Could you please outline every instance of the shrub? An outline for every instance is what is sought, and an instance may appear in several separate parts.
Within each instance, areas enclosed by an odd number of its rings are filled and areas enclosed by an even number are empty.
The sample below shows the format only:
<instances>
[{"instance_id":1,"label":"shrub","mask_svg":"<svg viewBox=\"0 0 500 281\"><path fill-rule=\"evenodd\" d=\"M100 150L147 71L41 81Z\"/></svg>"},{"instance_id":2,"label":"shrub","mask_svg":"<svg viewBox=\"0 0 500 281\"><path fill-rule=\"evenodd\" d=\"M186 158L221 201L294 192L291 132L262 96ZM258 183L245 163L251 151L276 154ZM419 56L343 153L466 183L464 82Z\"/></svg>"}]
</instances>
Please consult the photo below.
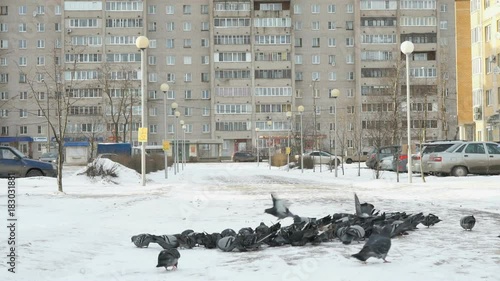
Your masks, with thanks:
<instances>
[{"instance_id":1,"label":"shrub","mask_svg":"<svg viewBox=\"0 0 500 281\"><path fill-rule=\"evenodd\" d=\"M85 171L81 173L79 173L79 176L83 174L92 179L96 177L100 177L104 179L112 177L113 178L119 177L116 171L119 165L115 164L109 168L105 168L103 164L97 161L95 161L87 165L87 167Z\"/></svg>"},{"instance_id":2,"label":"shrub","mask_svg":"<svg viewBox=\"0 0 500 281\"><path fill-rule=\"evenodd\" d=\"M308 156L307 156L303 158L303 161L304 169L313 169L314 165L314 163L312 157ZM299 160L299 167L300 165L300 158Z\"/></svg>"},{"instance_id":3,"label":"shrub","mask_svg":"<svg viewBox=\"0 0 500 281\"><path fill-rule=\"evenodd\" d=\"M271 158L271 164L272 166L276 166L280 167L286 165L287 163L287 155L285 154L280 153L273 155Z\"/></svg>"}]
</instances>

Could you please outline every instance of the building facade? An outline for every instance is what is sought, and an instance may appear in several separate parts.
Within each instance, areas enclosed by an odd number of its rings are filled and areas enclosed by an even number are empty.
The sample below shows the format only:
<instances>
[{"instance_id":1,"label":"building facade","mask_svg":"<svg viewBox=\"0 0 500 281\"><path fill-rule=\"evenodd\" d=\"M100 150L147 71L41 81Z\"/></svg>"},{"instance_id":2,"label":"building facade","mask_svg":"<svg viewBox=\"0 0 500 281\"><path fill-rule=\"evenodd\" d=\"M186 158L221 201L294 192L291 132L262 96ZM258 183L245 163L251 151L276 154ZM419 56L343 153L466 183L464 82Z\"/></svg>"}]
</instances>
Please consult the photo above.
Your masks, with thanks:
<instances>
[{"instance_id":1,"label":"building facade","mask_svg":"<svg viewBox=\"0 0 500 281\"><path fill-rule=\"evenodd\" d=\"M222 143L222 156L230 156L234 151L261 148L277 150L296 143L302 130L306 150L319 149L343 153L369 146L400 143L406 136L406 112L405 57L400 50L400 44L408 39L416 45L410 59L411 128L413 142L457 138L455 17L453 0L415 0L305 1L301 0L195 1L184 3L169 0L127 1L21 1L7 0L1 2L0 29L0 143L19 142L20 149L34 156L45 150L54 132L48 131L47 114L54 125L67 115L67 140L126 141L137 143L137 130L140 126L142 105L140 100L141 57L135 45L136 37L143 35L149 37L149 46L145 51L146 68L147 120L150 145L161 144L164 138L173 139L182 118L186 140ZM330 97L333 88L341 92L337 99ZM165 94L159 89L164 82L170 86ZM213 153L208 145L203 153ZM297 112L300 105L304 106L304 112ZM174 102L179 105L176 110L171 107ZM175 111L182 113L175 118Z\"/></svg>"}]
</instances>

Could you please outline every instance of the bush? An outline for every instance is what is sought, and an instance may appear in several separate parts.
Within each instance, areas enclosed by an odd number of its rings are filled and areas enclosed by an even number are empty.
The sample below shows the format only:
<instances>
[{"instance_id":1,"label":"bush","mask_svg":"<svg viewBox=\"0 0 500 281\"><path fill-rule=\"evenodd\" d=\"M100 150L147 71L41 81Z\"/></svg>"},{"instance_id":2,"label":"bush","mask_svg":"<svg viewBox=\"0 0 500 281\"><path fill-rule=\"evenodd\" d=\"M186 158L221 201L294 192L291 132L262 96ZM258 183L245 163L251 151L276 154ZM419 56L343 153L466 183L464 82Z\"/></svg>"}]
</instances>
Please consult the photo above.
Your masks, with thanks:
<instances>
[{"instance_id":1,"label":"bush","mask_svg":"<svg viewBox=\"0 0 500 281\"><path fill-rule=\"evenodd\" d=\"M307 156L303 158L304 169L313 169L314 165L314 163L312 157L308 156ZM300 169L301 167L301 159L299 155L297 162L297 165Z\"/></svg>"},{"instance_id":2,"label":"bush","mask_svg":"<svg viewBox=\"0 0 500 281\"><path fill-rule=\"evenodd\" d=\"M280 153L273 155L271 158L271 164L272 166L276 166L280 167L286 165L287 163L287 155L285 154Z\"/></svg>"},{"instance_id":3,"label":"bush","mask_svg":"<svg viewBox=\"0 0 500 281\"><path fill-rule=\"evenodd\" d=\"M87 167L85 171L81 173L79 173L79 176L83 174L92 179L96 177L100 177L104 179L112 177L113 178L119 177L116 171L119 165L115 164L109 168L105 168L103 164L96 161L93 162L87 165Z\"/></svg>"}]
</instances>

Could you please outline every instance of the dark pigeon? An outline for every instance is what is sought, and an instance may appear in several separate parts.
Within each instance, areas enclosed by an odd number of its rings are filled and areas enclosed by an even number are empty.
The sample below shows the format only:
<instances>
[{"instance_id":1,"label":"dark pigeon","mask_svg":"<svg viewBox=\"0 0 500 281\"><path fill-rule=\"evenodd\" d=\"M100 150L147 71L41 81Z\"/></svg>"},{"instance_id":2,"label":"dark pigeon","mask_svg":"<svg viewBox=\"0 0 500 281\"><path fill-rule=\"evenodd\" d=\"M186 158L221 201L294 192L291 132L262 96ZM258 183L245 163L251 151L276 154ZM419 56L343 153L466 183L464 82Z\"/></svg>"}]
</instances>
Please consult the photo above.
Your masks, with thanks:
<instances>
[{"instance_id":1,"label":"dark pigeon","mask_svg":"<svg viewBox=\"0 0 500 281\"><path fill-rule=\"evenodd\" d=\"M423 220L421 222L423 225L429 227L434 225L442 221L439 217L431 213L426 216L424 216Z\"/></svg>"},{"instance_id":2,"label":"dark pigeon","mask_svg":"<svg viewBox=\"0 0 500 281\"><path fill-rule=\"evenodd\" d=\"M390 225L383 227L380 233L373 233L363 247L359 253L351 255L359 260L364 262L371 257L382 259L387 263L386 257L391 247L391 237L390 239L392 229Z\"/></svg>"},{"instance_id":3,"label":"dark pigeon","mask_svg":"<svg viewBox=\"0 0 500 281\"><path fill-rule=\"evenodd\" d=\"M355 205L355 211L357 216L362 218L366 218L371 216L375 211L374 209L374 205L369 203L365 203L361 204L360 203L359 199L356 193L354 193Z\"/></svg>"},{"instance_id":4,"label":"dark pigeon","mask_svg":"<svg viewBox=\"0 0 500 281\"><path fill-rule=\"evenodd\" d=\"M153 242L154 239L152 235L150 234L140 234L131 237L131 242L133 242L134 243L136 247L143 248L147 248L151 242Z\"/></svg>"},{"instance_id":5,"label":"dark pigeon","mask_svg":"<svg viewBox=\"0 0 500 281\"><path fill-rule=\"evenodd\" d=\"M265 209L265 213L267 213L277 217L281 219L288 217L292 217L295 215L290 212L288 208L288 204L283 200L276 198L274 194L271 194L271 195L273 202L273 207L271 208Z\"/></svg>"},{"instance_id":6,"label":"dark pigeon","mask_svg":"<svg viewBox=\"0 0 500 281\"><path fill-rule=\"evenodd\" d=\"M259 240L270 234L270 230L268 226L263 222L261 222L260 225L255 228L255 232L258 236Z\"/></svg>"},{"instance_id":7,"label":"dark pigeon","mask_svg":"<svg viewBox=\"0 0 500 281\"><path fill-rule=\"evenodd\" d=\"M465 229L466 230L473 230L471 229L475 226L476 220L473 215L469 216L466 216L461 218L460 223L461 227Z\"/></svg>"},{"instance_id":8,"label":"dark pigeon","mask_svg":"<svg viewBox=\"0 0 500 281\"><path fill-rule=\"evenodd\" d=\"M221 233L222 238L223 237L232 236L236 236L237 233L232 229L230 228L226 228L228 229L224 229Z\"/></svg>"},{"instance_id":9,"label":"dark pigeon","mask_svg":"<svg viewBox=\"0 0 500 281\"><path fill-rule=\"evenodd\" d=\"M178 263L179 257L180 259L180 254L178 250L174 248L170 248L172 249L166 249L161 251L158 257L158 263L155 267L165 267L168 271L168 267L172 267L172 271L173 270L177 269Z\"/></svg>"},{"instance_id":10,"label":"dark pigeon","mask_svg":"<svg viewBox=\"0 0 500 281\"><path fill-rule=\"evenodd\" d=\"M210 249L216 248L217 244L217 241L221 239L222 237L220 233L213 233L211 234L205 233L204 237L202 239L202 244L203 244L205 248Z\"/></svg>"},{"instance_id":11,"label":"dark pigeon","mask_svg":"<svg viewBox=\"0 0 500 281\"><path fill-rule=\"evenodd\" d=\"M173 235L152 235L153 239L152 243L153 242L158 244L164 249L176 248L179 247L179 243L177 237Z\"/></svg>"}]
</instances>

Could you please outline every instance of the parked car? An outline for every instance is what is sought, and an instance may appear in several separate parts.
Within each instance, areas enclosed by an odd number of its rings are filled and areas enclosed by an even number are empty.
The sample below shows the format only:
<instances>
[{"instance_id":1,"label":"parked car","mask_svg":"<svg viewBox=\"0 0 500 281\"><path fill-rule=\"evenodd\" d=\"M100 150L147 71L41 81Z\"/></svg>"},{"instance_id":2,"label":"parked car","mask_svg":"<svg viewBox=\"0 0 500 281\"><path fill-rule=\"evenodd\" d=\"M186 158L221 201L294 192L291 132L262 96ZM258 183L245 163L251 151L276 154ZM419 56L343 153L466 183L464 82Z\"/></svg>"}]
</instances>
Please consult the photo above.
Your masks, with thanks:
<instances>
[{"instance_id":1,"label":"parked car","mask_svg":"<svg viewBox=\"0 0 500 281\"><path fill-rule=\"evenodd\" d=\"M311 151L313 152L304 153L304 157L310 157L312 158L315 165L320 164L327 164L329 165L335 163L334 160L337 159L335 164L339 165L341 162L341 158L337 156L337 158L334 157L336 156L332 154L324 151Z\"/></svg>"},{"instance_id":2,"label":"parked car","mask_svg":"<svg viewBox=\"0 0 500 281\"><path fill-rule=\"evenodd\" d=\"M29 177L40 176L57 177L57 171L56 167L54 163L49 163L37 160L30 159L20 151L13 147L5 146L0 146L0 178L6 178L10 176L21 177Z\"/></svg>"},{"instance_id":3,"label":"parked car","mask_svg":"<svg viewBox=\"0 0 500 281\"><path fill-rule=\"evenodd\" d=\"M56 163L57 165L58 159L58 153L54 151L49 151L51 152L46 152L42 154L39 158L39 160L45 162Z\"/></svg>"},{"instance_id":4,"label":"parked car","mask_svg":"<svg viewBox=\"0 0 500 281\"><path fill-rule=\"evenodd\" d=\"M378 166L380 161L384 158L388 156L392 156L393 157L400 151L401 147L402 146L396 145L393 145L389 146L385 146L378 148L374 148L371 152L369 157L365 163L367 167L373 169L377 169Z\"/></svg>"},{"instance_id":5,"label":"parked car","mask_svg":"<svg viewBox=\"0 0 500 281\"><path fill-rule=\"evenodd\" d=\"M500 174L500 149L497 143L491 142L468 142L464 143L458 143L453 145L445 151L441 152L431 153L427 164L427 170L440 176L441 175L466 176L468 174L484 174L488 175L493 174Z\"/></svg>"},{"instance_id":6,"label":"parked car","mask_svg":"<svg viewBox=\"0 0 500 281\"><path fill-rule=\"evenodd\" d=\"M394 162L395 164L394 156L386 156L380 160L378 164L379 170L395 171L394 170Z\"/></svg>"},{"instance_id":7,"label":"parked car","mask_svg":"<svg viewBox=\"0 0 500 281\"><path fill-rule=\"evenodd\" d=\"M235 162L256 162L257 160L257 156L251 152L243 151L238 151L240 152L235 152L232 156L232 161Z\"/></svg>"},{"instance_id":8,"label":"parked car","mask_svg":"<svg viewBox=\"0 0 500 281\"><path fill-rule=\"evenodd\" d=\"M460 143L464 143L464 141L458 140L451 140L449 141L438 141L426 143L422 143L420 152L417 153L412 156L412 171L416 173L422 173L427 174L429 173L427 165L429 158L430 154L435 153L442 152L446 150L455 144Z\"/></svg>"},{"instance_id":9,"label":"parked car","mask_svg":"<svg viewBox=\"0 0 500 281\"><path fill-rule=\"evenodd\" d=\"M350 164L354 162L366 162L369 157L371 152L374 149L369 149L371 150L364 150L358 153L359 152L353 152L352 154L348 154L344 157L346 164Z\"/></svg>"}]
</instances>

